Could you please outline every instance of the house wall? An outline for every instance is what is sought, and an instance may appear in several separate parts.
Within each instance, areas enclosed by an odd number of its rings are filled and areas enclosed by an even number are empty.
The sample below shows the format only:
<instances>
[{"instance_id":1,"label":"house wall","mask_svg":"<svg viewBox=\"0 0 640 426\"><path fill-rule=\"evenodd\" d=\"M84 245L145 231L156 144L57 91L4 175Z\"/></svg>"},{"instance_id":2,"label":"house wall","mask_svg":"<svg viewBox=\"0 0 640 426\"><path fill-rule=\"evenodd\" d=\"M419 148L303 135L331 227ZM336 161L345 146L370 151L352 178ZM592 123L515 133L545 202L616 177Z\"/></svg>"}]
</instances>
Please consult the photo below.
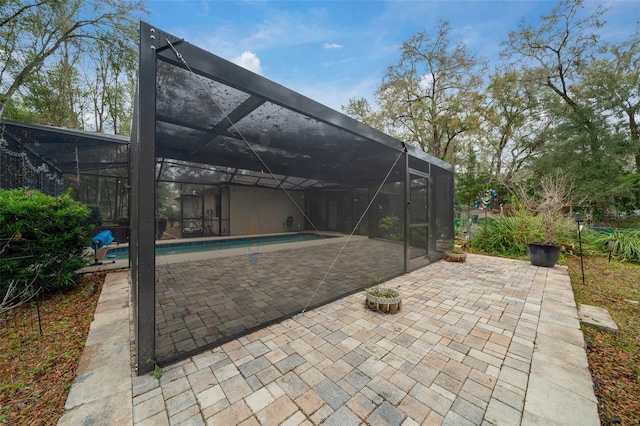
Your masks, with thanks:
<instances>
[{"instance_id":1,"label":"house wall","mask_svg":"<svg viewBox=\"0 0 640 426\"><path fill-rule=\"evenodd\" d=\"M304 229L304 216L282 190L278 190L262 188L234 186L230 188L230 235L247 235L275 233ZM302 209L304 209L304 193L300 191L290 191L289 194ZM286 226L287 217L293 217L293 222L290 228Z\"/></svg>"}]
</instances>

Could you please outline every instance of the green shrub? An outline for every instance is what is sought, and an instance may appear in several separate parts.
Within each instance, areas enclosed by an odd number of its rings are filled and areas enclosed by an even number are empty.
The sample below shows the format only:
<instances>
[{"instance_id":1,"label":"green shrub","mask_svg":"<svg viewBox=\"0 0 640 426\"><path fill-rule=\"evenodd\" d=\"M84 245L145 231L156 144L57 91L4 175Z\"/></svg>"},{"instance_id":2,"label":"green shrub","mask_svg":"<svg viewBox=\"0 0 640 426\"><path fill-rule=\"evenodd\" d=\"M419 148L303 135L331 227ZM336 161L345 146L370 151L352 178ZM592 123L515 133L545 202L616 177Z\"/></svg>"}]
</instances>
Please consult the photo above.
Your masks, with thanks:
<instances>
[{"instance_id":1,"label":"green shrub","mask_svg":"<svg viewBox=\"0 0 640 426\"><path fill-rule=\"evenodd\" d=\"M400 217L393 215L389 215L380 219L378 224L379 228L383 231L383 237L386 238L397 239L400 233Z\"/></svg>"},{"instance_id":2,"label":"green shrub","mask_svg":"<svg viewBox=\"0 0 640 426\"><path fill-rule=\"evenodd\" d=\"M521 210L516 212L514 216L508 216L490 220L473 228L471 237L468 246L474 251L512 258L520 258L526 256L528 243L533 242L545 242L547 235L545 228L549 227L549 217L531 215ZM562 247L564 253L579 253L578 227L573 218L569 217L558 216L553 219L554 237L554 242ZM606 246L603 246L601 234L584 228L581 235L583 253L594 255L606 253Z\"/></svg>"},{"instance_id":3,"label":"green shrub","mask_svg":"<svg viewBox=\"0 0 640 426\"><path fill-rule=\"evenodd\" d=\"M472 228L471 238L468 245L473 250L477 252L481 252L513 258L517 258L526 253L526 245L532 232L531 224L519 216L504 217L497 219L487 220L481 224L477 225Z\"/></svg>"},{"instance_id":4,"label":"green shrub","mask_svg":"<svg viewBox=\"0 0 640 426\"><path fill-rule=\"evenodd\" d=\"M79 268L86 265L89 260L83 256L90 241L89 209L83 204L73 200L69 192L58 197L49 196L37 191L26 189L0 190L0 239L9 239L21 236L23 240L8 243L14 247L19 246L24 249L20 252L9 253L5 251L0 266L0 298L5 294L11 282L27 284L35 277L34 287L49 290L64 288L75 284L76 272Z\"/></svg>"},{"instance_id":5,"label":"green shrub","mask_svg":"<svg viewBox=\"0 0 640 426\"><path fill-rule=\"evenodd\" d=\"M640 230L636 229L630 229L628 230L617 230L607 235L600 235L596 241L601 247L605 247L608 251L608 242L613 240L613 255L625 261L629 261L640 262Z\"/></svg>"}]
</instances>

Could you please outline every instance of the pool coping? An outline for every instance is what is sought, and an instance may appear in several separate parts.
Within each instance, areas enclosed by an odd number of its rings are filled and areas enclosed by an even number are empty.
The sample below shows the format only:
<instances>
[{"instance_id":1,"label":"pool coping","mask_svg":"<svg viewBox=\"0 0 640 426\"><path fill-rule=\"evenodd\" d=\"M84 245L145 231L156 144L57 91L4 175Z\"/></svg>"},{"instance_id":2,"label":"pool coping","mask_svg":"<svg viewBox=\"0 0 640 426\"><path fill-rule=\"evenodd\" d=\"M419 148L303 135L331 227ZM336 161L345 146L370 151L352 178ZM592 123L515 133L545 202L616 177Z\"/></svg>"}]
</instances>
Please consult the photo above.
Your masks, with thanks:
<instances>
[{"instance_id":1,"label":"pool coping","mask_svg":"<svg viewBox=\"0 0 640 426\"><path fill-rule=\"evenodd\" d=\"M248 251L246 247L218 250L206 250L194 252L156 256L155 261L156 265L228 257L243 255ZM300 241L267 245L260 246L261 252L271 252L302 247L307 247L317 245L344 243L348 241L356 241L369 238L365 236L355 235L351 236L335 232L323 232L321 234L330 236L333 238L305 241ZM81 272L87 273L108 270L126 269L131 267L129 259L109 259L105 257L97 264L91 264L81 269ZM155 241L158 245L175 243L178 241L196 242L211 241L218 239L234 239L250 237L252 235L237 235L235 236L213 237L203 237L183 239L163 240ZM253 237L285 235L291 235L292 231L288 233L262 234L253 235ZM128 248L129 243L121 243L107 249ZM300 233L309 233L309 231L300 231ZM93 251L90 251L91 258L93 258Z\"/></svg>"}]
</instances>

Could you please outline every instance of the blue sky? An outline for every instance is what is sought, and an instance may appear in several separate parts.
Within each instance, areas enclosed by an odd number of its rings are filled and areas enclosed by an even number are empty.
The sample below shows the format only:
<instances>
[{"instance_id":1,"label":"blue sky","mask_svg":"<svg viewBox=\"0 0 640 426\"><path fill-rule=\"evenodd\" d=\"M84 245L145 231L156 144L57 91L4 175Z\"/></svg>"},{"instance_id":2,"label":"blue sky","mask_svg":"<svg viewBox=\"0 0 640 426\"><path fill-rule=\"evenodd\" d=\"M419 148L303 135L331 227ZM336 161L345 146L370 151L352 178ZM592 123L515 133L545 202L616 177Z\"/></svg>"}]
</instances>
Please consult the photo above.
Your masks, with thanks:
<instances>
[{"instance_id":1,"label":"blue sky","mask_svg":"<svg viewBox=\"0 0 640 426\"><path fill-rule=\"evenodd\" d=\"M337 110L351 98L367 97L373 104L373 96L388 66L398 62L400 44L418 31L435 29L439 18L450 21L452 42L463 41L474 54L496 63L501 41L505 40L509 30L514 30L522 18L533 23L540 14L547 13L556 5L556 1L495 0L491 1L384 1L380 0L306 1L267 1L263 0L219 1L147 0L148 15L142 18L153 25L219 56L240 64L276 82ZM593 10L600 4L610 9L605 16L607 24L603 30L603 37L611 41L630 38L640 19L640 0L614 0L604 1L586 0L586 10Z\"/></svg>"}]
</instances>

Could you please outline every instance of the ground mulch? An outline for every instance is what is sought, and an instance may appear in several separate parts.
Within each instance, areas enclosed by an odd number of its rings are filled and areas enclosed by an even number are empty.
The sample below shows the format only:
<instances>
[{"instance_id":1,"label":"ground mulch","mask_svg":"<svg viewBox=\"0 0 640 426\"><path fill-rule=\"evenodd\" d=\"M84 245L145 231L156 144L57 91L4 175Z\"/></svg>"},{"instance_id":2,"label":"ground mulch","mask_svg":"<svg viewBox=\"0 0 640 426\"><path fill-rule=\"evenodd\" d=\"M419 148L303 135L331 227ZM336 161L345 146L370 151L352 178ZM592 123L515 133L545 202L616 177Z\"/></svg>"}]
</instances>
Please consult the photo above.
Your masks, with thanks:
<instances>
[{"instance_id":1,"label":"ground mulch","mask_svg":"<svg viewBox=\"0 0 640 426\"><path fill-rule=\"evenodd\" d=\"M55 425L64 412L64 405L74 379L106 274L102 272L81 277L76 288L39 296L37 302L33 301L0 315L0 424L21 425Z\"/></svg>"}]
</instances>

